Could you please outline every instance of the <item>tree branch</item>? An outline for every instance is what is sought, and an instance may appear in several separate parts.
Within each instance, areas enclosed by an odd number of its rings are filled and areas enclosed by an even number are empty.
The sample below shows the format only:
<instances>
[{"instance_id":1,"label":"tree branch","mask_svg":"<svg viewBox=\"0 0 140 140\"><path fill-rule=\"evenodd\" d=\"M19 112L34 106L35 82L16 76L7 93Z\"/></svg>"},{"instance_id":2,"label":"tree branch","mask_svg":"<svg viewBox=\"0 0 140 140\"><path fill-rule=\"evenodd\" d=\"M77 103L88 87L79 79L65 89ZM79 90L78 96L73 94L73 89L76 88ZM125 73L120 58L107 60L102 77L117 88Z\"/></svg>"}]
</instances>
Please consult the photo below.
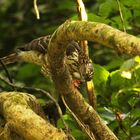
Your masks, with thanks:
<instances>
[{"instance_id":1,"label":"tree branch","mask_svg":"<svg viewBox=\"0 0 140 140\"><path fill-rule=\"evenodd\" d=\"M123 33L117 30L116 29L113 33L114 29L104 24L95 23L91 22L77 21L67 21L57 29L57 30L53 35L50 42L49 41L48 54L48 59L50 66L53 80L56 88L59 93L63 96L67 103L70 109L83 121L85 125L88 125L91 130L95 135L98 140L117 140L117 138L109 128L105 125L103 121L97 113L90 105L86 103L84 99L78 90L74 87L72 83L72 79L70 75L67 67L64 62L65 51L68 43L72 40L85 40L95 41L95 40L102 43L103 44L108 46L111 47L111 42L106 40L105 39L107 35L106 36L107 32L109 34L108 38L109 40L110 34L112 39L116 32L118 32L122 34ZM138 39L132 36L128 35L126 35L136 40ZM110 30L113 32L109 33L109 31ZM118 47L120 48L121 47L122 49L122 45ZM129 47L131 48L130 44ZM123 35L124 37L124 32Z\"/></svg>"},{"instance_id":2,"label":"tree branch","mask_svg":"<svg viewBox=\"0 0 140 140\"><path fill-rule=\"evenodd\" d=\"M61 130L59 130L51 125L47 120L45 120L38 115L36 114L40 114L40 110L38 105L37 104L35 97L26 93L16 92L2 92L0 95L0 113L4 118L6 120L6 124L3 131L2 135L0 135L3 139L4 140L14 140L16 139L15 136L17 137L18 135L18 140L24 139L33 140L42 140L40 139L46 140L50 139L53 140L60 139L60 140L64 139L68 139L64 132Z\"/></svg>"},{"instance_id":3,"label":"tree branch","mask_svg":"<svg viewBox=\"0 0 140 140\"><path fill-rule=\"evenodd\" d=\"M10 86L14 89L21 90L21 91L25 90L29 92L30 91L39 92L44 95L51 99L55 104L58 111L60 117L64 125L66 130L67 130L68 133L69 129L63 118L62 110L61 109L59 105L53 96L51 96L51 94L46 91L42 89L31 87L19 86L10 82L5 79L7 78L4 78L1 74L0 76L0 80L1 80L5 83Z\"/></svg>"},{"instance_id":4,"label":"tree branch","mask_svg":"<svg viewBox=\"0 0 140 140\"><path fill-rule=\"evenodd\" d=\"M131 55L140 55L140 38L138 38L134 36L123 32L117 29L112 28L112 27L102 23L93 22L79 21L70 21L68 20L58 28L58 29L55 33L55 35L59 34L57 37L57 42L60 41L64 43L62 44L68 44L65 42L73 40L82 40L95 41L107 47L112 48L119 52Z\"/></svg>"}]
</instances>

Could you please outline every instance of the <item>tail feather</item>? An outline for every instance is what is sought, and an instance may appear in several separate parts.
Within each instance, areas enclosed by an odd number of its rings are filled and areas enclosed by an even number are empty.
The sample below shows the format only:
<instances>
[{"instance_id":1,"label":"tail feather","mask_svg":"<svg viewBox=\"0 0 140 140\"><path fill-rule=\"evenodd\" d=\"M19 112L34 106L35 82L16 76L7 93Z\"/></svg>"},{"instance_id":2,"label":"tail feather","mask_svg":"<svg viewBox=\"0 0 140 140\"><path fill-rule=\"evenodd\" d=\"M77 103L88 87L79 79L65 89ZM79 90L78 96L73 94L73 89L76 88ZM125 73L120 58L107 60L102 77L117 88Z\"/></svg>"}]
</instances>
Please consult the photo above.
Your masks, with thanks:
<instances>
[{"instance_id":1,"label":"tail feather","mask_svg":"<svg viewBox=\"0 0 140 140\"><path fill-rule=\"evenodd\" d=\"M19 58L18 57L17 53L15 52L7 56L0 58L1 61L6 65L17 62ZM1 63L0 65L1 67Z\"/></svg>"}]
</instances>

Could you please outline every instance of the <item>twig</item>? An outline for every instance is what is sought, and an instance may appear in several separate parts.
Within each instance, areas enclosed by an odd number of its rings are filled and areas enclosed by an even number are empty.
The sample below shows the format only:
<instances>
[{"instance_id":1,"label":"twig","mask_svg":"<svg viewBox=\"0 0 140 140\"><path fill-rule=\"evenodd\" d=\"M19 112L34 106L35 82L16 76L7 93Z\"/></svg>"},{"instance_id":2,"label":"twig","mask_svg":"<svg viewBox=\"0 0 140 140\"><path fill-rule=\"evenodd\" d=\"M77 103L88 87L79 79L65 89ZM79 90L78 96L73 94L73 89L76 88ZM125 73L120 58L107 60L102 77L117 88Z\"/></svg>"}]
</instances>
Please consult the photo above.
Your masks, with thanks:
<instances>
[{"instance_id":1,"label":"twig","mask_svg":"<svg viewBox=\"0 0 140 140\"><path fill-rule=\"evenodd\" d=\"M82 1L83 0L76 0L77 4L77 8L79 17L79 19L83 21L87 21L88 18L86 12L84 4Z\"/></svg>"},{"instance_id":2,"label":"twig","mask_svg":"<svg viewBox=\"0 0 140 140\"><path fill-rule=\"evenodd\" d=\"M76 121L82 130L85 131L85 132L91 140L96 140L91 130L87 127L85 125L72 111L68 106L63 96L61 96L63 102L66 107L70 113L71 113L73 117Z\"/></svg>"},{"instance_id":3,"label":"twig","mask_svg":"<svg viewBox=\"0 0 140 140\"><path fill-rule=\"evenodd\" d=\"M6 66L0 58L0 62L7 76L10 83L13 83L13 81L10 75ZM13 90L17 90L15 89L17 88L13 87L12 86Z\"/></svg>"},{"instance_id":4,"label":"twig","mask_svg":"<svg viewBox=\"0 0 140 140\"><path fill-rule=\"evenodd\" d=\"M77 4L77 10L79 18L79 20L83 21L87 21L88 19L84 4L82 0L76 0ZM88 43L85 39L85 41L81 41L81 46L84 52L88 55L89 51L88 53Z\"/></svg>"},{"instance_id":5,"label":"twig","mask_svg":"<svg viewBox=\"0 0 140 140\"><path fill-rule=\"evenodd\" d=\"M40 17L39 11L37 5L37 0L34 0L34 7L36 14L37 19L38 19L39 21Z\"/></svg>"},{"instance_id":6,"label":"twig","mask_svg":"<svg viewBox=\"0 0 140 140\"><path fill-rule=\"evenodd\" d=\"M123 16L121 7L120 2L119 0L116 0L117 2L120 14L120 16L123 28L124 32L126 32L125 24Z\"/></svg>"}]
</instances>

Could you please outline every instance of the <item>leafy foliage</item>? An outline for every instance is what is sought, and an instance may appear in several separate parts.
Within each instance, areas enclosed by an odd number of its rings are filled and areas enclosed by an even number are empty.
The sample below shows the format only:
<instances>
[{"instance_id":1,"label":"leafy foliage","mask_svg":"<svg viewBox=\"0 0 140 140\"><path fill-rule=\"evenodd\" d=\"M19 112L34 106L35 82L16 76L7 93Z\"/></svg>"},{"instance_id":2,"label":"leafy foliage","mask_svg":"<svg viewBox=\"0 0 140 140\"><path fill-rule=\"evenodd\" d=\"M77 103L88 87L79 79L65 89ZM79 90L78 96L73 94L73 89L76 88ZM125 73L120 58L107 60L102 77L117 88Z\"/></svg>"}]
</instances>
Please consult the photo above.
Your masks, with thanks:
<instances>
[{"instance_id":1,"label":"leafy foliage","mask_svg":"<svg viewBox=\"0 0 140 140\"><path fill-rule=\"evenodd\" d=\"M137 57L133 58L135 59L130 59L124 62L120 67L120 68L114 71L110 72L110 73L106 82L106 85L99 84L96 86L96 90L98 93L98 100L99 108L98 108L100 113L107 122L107 123L114 131L118 136L119 139L126 139L130 137L132 138L138 136L139 138L139 135L137 131L133 132L133 134L131 130L136 129L139 125L139 117L140 119L139 113L140 101L139 96L139 92L140 90L139 85L140 81L138 80L139 74L139 69L139 63L138 65L134 65L134 61ZM123 70L126 70L133 76L128 78L128 77L121 74ZM117 117L117 116L119 112L119 117Z\"/></svg>"},{"instance_id":2,"label":"leafy foliage","mask_svg":"<svg viewBox=\"0 0 140 140\"><path fill-rule=\"evenodd\" d=\"M93 79L97 95L97 110L107 124L118 137L121 140L128 139L139 140L140 138L140 67L140 57L131 58L122 54L118 54L114 50L108 49L101 45L94 42L89 44L90 56L94 63L95 73ZM56 28L67 19L78 19L76 8L76 3L71 0L61 0L61 2L54 0L46 0L38 1L38 6L40 13L41 20L37 20L34 10L32 1L24 0L16 1L18 0L0 0L0 20L1 18L0 27L0 40L0 57L4 56L12 51L15 47L20 46L24 44L37 37L53 33ZM44 89L51 93L55 97L57 97L52 81L48 78L44 78L40 72L40 68L31 64L20 63L16 65L8 66L8 69L10 73L12 78L20 85L36 87ZM94 1L88 0L84 0L85 6L87 9L88 17L90 21L102 22L112 26L121 30L123 30L122 22L120 16L119 9L116 0L98 0ZM140 32L140 0L120 0L125 27L128 33L139 36ZM78 140L84 140L88 139L86 135L79 129L76 123L68 113L63 116L70 128L71 128L73 136ZM7 85L0 81L0 90L11 90ZM46 101L45 97L41 95L42 96L38 96L40 103L44 104ZM61 120L58 120L58 127L63 127ZM0 68L2 74L5 75L4 71Z\"/></svg>"}]
</instances>

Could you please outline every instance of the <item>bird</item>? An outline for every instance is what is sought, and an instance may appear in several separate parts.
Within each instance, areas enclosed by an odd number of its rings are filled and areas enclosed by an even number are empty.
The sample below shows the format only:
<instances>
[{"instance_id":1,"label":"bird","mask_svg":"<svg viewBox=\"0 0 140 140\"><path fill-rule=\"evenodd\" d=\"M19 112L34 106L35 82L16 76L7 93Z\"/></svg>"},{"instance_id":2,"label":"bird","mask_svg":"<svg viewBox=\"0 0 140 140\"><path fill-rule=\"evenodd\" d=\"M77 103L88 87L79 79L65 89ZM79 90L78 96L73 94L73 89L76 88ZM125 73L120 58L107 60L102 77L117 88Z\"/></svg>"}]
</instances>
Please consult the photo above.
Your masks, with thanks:
<instances>
[{"instance_id":1,"label":"bird","mask_svg":"<svg viewBox=\"0 0 140 140\"><path fill-rule=\"evenodd\" d=\"M41 70L43 74L47 76L51 74L47 58L48 49L48 45L51 38L51 35L47 35L47 36L40 37L36 39L35 39L28 43L15 50L10 54L4 57L0 58L1 61L6 65L19 61L22 61L35 64L41 66ZM93 76L94 70L92 62L89 57L89 56L84 53L78 43L79 42L72 40L67 46L67 48L65 54L65 62L68 67L68 69L73 80L77 81L79 83L84 81L88 81L92 80Z\"/></svg>"}]
</instances>

